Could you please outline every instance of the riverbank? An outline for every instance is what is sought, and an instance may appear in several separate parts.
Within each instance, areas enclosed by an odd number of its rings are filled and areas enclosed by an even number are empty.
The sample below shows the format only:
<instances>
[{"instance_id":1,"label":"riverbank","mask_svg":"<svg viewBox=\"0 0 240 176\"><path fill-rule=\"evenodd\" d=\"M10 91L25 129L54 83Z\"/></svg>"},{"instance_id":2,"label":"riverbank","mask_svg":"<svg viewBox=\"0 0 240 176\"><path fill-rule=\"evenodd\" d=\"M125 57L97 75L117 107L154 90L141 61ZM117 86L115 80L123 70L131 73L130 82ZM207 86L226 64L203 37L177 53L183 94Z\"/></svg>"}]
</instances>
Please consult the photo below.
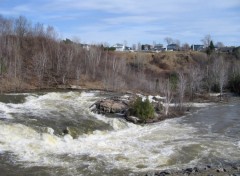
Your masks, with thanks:
<instances>
[{"instance_id":1,"label":"riverbank","mask_svg":"<svg viewBox=\"0 0 240 176\"><path fill-rule=\"evenodd\" d=\"M102 106L96 106L100 109L96 110L91 110L98 114L104 114L108 116L109 113L111 117L117 116L115 117L119 117L124 118L128 121L135 123L147 124L159 122L164 120L183 116L194 110L192 109L204 107L213 103L219 103L219 102L223 103L228 101L229 95L225 94L224 99L220 102L219 93L203 94L197 94L191 102L185 102L181 111L177 103L171 103L169 106L169 113L166 115L164 112L164 97L160 97L159 95L152 96L142 92L118 91L106 90L100 87L96 88L90 86L66 85L60 85L55 87L33 88L20 91L8 91L5 93L18 93L45 92L78 91L99 91L103 93L111 93L115 96L102 100L103 104ZM135 117L129 117L128 109L130 105L137 96L141 96L143 99L149 96L151 100L150 100L153 105L155 110L155 114L154 118L151 118L144 121L140 122L140 120ZM115 95L119 95L117 98ZM109 100L114 102L108 102ZM122 95L126 97L119 96ZM127 100L126 96L129 98Z\"/></svg>"},{"instance_id":2,"label":"riverbank","mask_svg":"<svg viewBox=\"0 0 240 176\"><path fill-rule=\"evenodd\" d=\"M188 168L180 170L166 170L154 172L150 172L142 175L149 176L186 176L190 175L197 176L240 176L240 163L236 164L231 164L219 167L208 165L207 165L203 167L198 167Z\"/></svg>"},{"instance_id":3,"label":"riverbank","mask_svg":"<svg viewBox=\"0 0 240 176\"><path fill-rule=\"evenodd\" d=\"M123 101L119 102L122 104L115 105L117 109L111 110L111 106L115 103L108 103L110 102L105 103L103 107L95 112L99 114L112 114L111 117L117 112L117 116L126 117L127 111L130 105L134 98L133 97L141 96L142 98L150 96L151 97L151 101L154 107L156 114L154 118L147 119L146 121L142 122L143 124L154 123L168 119L179 117L183 116L187 114L194 108L198 108L213 103L217 103L222 102L223 103L228 101L229 95L225 94L224 98L221 102L219 96L221 95L219 93L203 94L197 94L192 101L185 102L182 109L180 111L177 103L171 103L169 109L169 113L166 115L163 111L164 101L164 97L160 97L160 100L158 95L152 96L147 94L143 92L120 91L106 90L100 86L96 88L90 85L81 86L75 85L61 85L54 87L50 87L36 88L38 87L28 89L15 91L16 90L9 90L3 93L20 93L43 92L53 92L57 91L59 92L64 91L62 92L69 91L97 91L121 95L127 95L132 98L126 101L126 96ZM136 123L135 119L130 118L124 118L128 121ZM121 97L112 97L115 99L121 99ZM121 106L119 111L117 106ZM103 101L108 101L108 98ZM121 107L124 106L124 108Z\"/></svg>"}]
</instances>

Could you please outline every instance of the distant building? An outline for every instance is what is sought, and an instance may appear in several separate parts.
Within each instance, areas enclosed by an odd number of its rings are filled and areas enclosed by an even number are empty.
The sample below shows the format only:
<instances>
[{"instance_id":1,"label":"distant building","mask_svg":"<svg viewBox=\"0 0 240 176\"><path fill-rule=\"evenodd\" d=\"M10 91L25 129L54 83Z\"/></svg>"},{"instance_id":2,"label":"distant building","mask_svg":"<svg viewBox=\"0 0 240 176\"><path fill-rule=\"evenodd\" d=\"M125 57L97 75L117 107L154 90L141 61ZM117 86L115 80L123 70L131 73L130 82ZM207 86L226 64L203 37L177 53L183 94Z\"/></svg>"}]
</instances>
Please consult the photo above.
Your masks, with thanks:
<instances>
[{"instance_id":1,"label":"distant building","mask_svg":"<svg viewBox=\"0 0 240 176\"><path fill-rule=\"evenodd\" d=\"M153 51L160 52L161 51L165 51L167 49L162 47L164 46L161 44L155 44L153 48Z\"/></svg>"},{"instance_id":2,"label":"distant building","mask_svg":"<svg viewBox=\"0 0 240 176\"><path fill-rule=\"evenodd\" d=\"M116 43L118 44L113 45L112 48L115 48L115 51L128 51L132 50L132 48L124 45L122 44Z\"/></svg>"},{"instance_id":3,"label":"distant building","mask_svg":"<svg viewBox=\"0 0 240 176\"><path fill-rule=\"evenodd\" d=\"M148 44L145 44L141 46L141 49L144 51L150 51L152 48L152 46Z\"/></svg>"},{"instance_id":4,"label":"distant building","mask_svg":"<svg viewBox=\"0 0 240 176\"><path fill-rule=\"evenodd\" d=\"M191 45L191 49L194 51L202 51L204 49L204 45Z\"/></svg>"},{"instance_id":5,"label":"distant building","mask_svg":"<svg viewBox=\"0 0 240 176\"><path fill-rule=\"evenodd\" d=\"M125 47L123 44L120 44L118 43L114 45L111 47L115 48L115 51L124 51Z\"/></svg>"},{"instance_id":6,"label":"distant building","mask_svg":"<svg viewBox=\"0 0 240 176\"><path fill-rule=\"evenodd\" d=\"M89 50L91 46L92 45L84 44L80 44L81 47L87 50Z\"/></svg>"},{"instance_id":7,"label":"distant building","mask_svg":"<svg viewBox=\"0 0 240 176\"><path fill-rule=\"evenodd\" d=\"M223 47L218 49L219 52L228 53L233 53L233 51L235 47Z\"/></svg>"},{"instance_id":8,"label":"distant building","mask_svg":"<svg viewBox=\"0 0 240 176\"><path fill-rule=\"evenodd\" d=\"M125 46L125 50L123 51L133 51L131 47Z\"/></svg>"},{"instance_id":9,"label":"distant building","mask_svg":"<svg viewBox=\"0 0 240 176\"><path fill-rule=\"evenodd\" d=\"M179 48L180 47L176 44L170 44L168 45L167 46L167 51L177 51Z\"/></svg>"}]
</instances>

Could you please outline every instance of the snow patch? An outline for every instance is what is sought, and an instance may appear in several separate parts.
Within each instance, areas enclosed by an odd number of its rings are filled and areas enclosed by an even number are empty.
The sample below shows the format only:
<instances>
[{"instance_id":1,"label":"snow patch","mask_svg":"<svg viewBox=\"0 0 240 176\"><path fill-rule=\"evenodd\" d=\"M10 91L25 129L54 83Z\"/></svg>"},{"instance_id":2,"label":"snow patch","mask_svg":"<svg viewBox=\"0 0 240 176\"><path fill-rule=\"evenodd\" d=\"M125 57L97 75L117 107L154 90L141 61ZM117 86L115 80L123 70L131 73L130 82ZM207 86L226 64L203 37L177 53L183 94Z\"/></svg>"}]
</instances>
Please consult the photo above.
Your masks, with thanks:
<instances>
[{"instance_id":1,"label":"snow patch","mask_svg":"<svg viewBox=\"0 0 240 176\"><path fill-rule=\"evenodd\" d=\"M217 97L221 95L220 93L211 93L208 95L215 97Z\"/></svg>"}]
</instances>

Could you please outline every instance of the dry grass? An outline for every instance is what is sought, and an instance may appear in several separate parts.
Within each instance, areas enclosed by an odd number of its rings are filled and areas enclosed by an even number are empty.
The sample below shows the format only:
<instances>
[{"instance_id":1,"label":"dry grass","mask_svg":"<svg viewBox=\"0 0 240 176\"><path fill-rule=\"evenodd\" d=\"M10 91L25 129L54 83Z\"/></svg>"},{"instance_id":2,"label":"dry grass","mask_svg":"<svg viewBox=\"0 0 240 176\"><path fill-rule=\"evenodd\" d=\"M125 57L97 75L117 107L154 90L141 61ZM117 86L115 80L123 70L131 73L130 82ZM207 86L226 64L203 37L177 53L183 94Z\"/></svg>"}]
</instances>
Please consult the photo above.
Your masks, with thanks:
<instances>
[{"instance_id":1,"label":"dry grass","mask_svg":"<svg viewBox=\"0 0 240 176\"><path fill-rule=\"evenodd\" d=\"M18 78L2 78L0 81L0 93L7 92L18 92L23 91L36 89L36 87Z\"/></svg>"}]
</instances>

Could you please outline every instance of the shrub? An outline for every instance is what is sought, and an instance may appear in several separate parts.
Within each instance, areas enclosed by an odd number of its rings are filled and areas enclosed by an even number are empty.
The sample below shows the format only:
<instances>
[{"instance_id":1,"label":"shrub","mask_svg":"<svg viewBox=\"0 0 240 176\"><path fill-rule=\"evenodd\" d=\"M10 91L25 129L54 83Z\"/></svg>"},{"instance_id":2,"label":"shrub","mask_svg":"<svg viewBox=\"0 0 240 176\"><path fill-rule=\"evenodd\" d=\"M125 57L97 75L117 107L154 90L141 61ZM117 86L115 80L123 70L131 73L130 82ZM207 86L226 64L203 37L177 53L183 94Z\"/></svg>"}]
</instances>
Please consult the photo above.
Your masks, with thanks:
<instances>
[{"instance_id":1,"label":"shrub","mask_svg":"<svg viewBox=\"0 0 240 176\"><path fill-rule=\"evenodd\" d=\"M139 97L133 102L131 109L130 110L130 114L139 118L140 118L141 121L145 122L146 120L154 117L154 111L155 113L153 105L151 104L148 98L144 101Z\"/></svg>"},{"instance_id":2,"label":"shrub","mask_svg":"<svg viewBox=\"0 0 240 176\"><path fill-rule=\"evenodd\" d=\"M240 95L240 75L238 75L234 77L232 77L234 76L230 77L229 83L229 87L231 91Z\"/></svg>"},{"instance_id":3,"label":"shrub","mask_svg":"<svg viewBox=\"0 0 240 176\"><path fill-rule=\"evenodd\" d=\"M164 70L166 70L170 69L170 66L166 63L163 62L161 58L157 57L154 57L152 61L149 63L155 65Z\"/></svg>"},{"instance_id":4,"label":"shrub","mask_svg":"<svg viewBox=\"0 0 240 176\"><path fill-rule=\"evenodd\" d=\"M176 72L172 72L169 76L169 79L171 87L174 91L177 89L177 85L179 80L177 79L179 79L177 73Z\"/></svg>"}]
</instances>

